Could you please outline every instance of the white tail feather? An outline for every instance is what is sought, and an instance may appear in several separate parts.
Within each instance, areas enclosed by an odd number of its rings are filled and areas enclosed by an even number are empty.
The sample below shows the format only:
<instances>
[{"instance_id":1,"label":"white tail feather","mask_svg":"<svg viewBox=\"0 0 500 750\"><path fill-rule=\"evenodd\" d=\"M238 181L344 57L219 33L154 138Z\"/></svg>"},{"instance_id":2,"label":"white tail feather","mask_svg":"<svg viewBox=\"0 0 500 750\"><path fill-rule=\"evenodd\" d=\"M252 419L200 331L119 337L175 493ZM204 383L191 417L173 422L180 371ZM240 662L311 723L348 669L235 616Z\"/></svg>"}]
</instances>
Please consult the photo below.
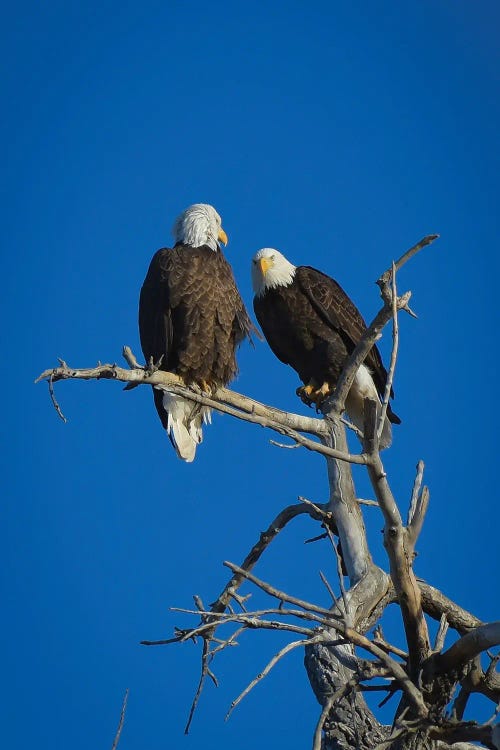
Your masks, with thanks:
<instances>
[{"instance_id":1,"label":"white tail feather","mask_svg":"<svg viewBox=\"0 0 500 750\"><path fill-rule=\"evenodd\" d=\"M165 391L163 397L163 406L168 415L167 432L179 458L191 463L195 457L197 445L203 441L202 423L211 423L211 410L206 407L199 407L180 396Z\"/></svg>"},{"instance_id":2,"label":"white tail feather","mask_svg":"<svg viewBox=\"0 0 500 750\"><path fill-rule=\"evenodd\" d=\"M350 418L353 423L362 433L364 429L364 399L369 398L381 402L376 388L369 370L365 365L361 365L357 373L346 400L346 409ZM379 445L380 449L388 448L391 444L392 440L392 425L386 415Z\"/></svg>"}]
</instances>

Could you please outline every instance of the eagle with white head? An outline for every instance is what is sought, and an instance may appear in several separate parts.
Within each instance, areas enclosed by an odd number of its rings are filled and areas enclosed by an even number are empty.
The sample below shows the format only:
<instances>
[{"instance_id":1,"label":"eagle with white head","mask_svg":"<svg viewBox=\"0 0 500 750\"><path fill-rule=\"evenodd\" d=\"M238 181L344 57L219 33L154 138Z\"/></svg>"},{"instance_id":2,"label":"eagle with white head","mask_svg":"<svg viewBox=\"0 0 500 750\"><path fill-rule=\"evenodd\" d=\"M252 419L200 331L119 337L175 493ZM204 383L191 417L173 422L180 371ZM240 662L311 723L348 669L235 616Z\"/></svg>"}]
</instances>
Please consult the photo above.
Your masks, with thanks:
<instances>
[{"instance_id":1,"label":"eagle with white head","mask_svg":"<svg viewBox=\"0 0 500 750\"><path fill-rule=\"evenodd\" d=\"M309 266L295 266L276 249L263 247L252 259L252 280L254 292L254 312L273 353L282 361L295 369L304 385L297 389L297 393L305 403L319 405L333 391L347 359L366 330L366 324L357 307L334 279ZM346 400L346 409L353 423L362 431L364 423L364 400L368 397L379 401L384 392L387 376L378 348L374 346L358 370ZM382 448L388 447L392 439L391 423L401 423L389 405L380 442Z\"/></svg>"},{"instance_id":2,"label":"eagle with white head","mask_svg":"<svg viewBox=\"0 0 500 750\"><path fill-rule=\"evenodd\" d=\"M239 344L255 330L237 288L231 268L221 251L220 244L227 245L228 239L222 227L221 217L211 205L199 203L189 206L175 221L173 231L175 243L173 248L162 248L156 252L152 259L140 293L139 312L139 325L141 344L146 361L161 362L160 369L176 373L187 386L195 386L207 392L214 392L218 387L227 385L237 374L236 351ZM202 423L210 422L211 413L209 409L161 389L153 388L155 406L162 423L179 457L189 463L194 460L197 445L202 441Z\"/></svg>"}]
</instances>

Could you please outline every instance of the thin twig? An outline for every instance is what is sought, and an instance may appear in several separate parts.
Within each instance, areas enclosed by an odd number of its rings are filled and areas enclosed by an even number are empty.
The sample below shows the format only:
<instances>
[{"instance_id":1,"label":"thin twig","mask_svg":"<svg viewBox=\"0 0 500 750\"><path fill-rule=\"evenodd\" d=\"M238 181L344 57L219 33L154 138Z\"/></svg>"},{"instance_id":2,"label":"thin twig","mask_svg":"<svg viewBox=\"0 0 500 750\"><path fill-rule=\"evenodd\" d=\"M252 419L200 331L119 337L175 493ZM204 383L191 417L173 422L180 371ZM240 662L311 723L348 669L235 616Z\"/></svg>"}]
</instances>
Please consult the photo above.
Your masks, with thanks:
<instances>
[{"instance_id":1,"label":"thin twig","mask_svg":"<svg viewBox=\"0 0 500 750\"><path fill-rule=\"evenodd\" d=\"M374 635L373 642L377 645L382 648L388 653L393 653L398 656L405 660L408 658L408 653L402 649L393 645L386 641L383 635L382 627L379 625L374 631Z\"/></svg>"},{"instance_id":2,"label":"thin twig","mask_svg":"<svg viewBox=\"0 0 500 750\"><path fill-rule=\"evenodd\" d=\"M416 467L416 474L412 490L410 505L408 513L407 522L408 527L411 523L415 513L417 502L419 496L422 483L425 465L423 461L419 460Z\"/></svg>"},{"instance_id":3,"label":"thin twig","mask_svg":"<svg viewBox=\"0 0 500 750\"><path fill-rule=\"evenodd\" d=\"M356 498L356 502L361 505L363 505L371 507L379 507L379 503L377 501L371 500L366 499Z\"/></svg>"},{"instance_id":4,"label":"thin twig","mask_svg":"<svg viewBox=\"0 0 500 750\"><path fill-rule=\"evenodd\" d=\"M341 593L344 606L345 618L346 624L352 626L353 624L349 605L349 601L344 582L344 577L342 567L342 559L332 534L329 528L326 528L327 534L332 547L335 553L337 566L337 571Z\"/></svg>"},{"instance_id":5,"label":"thin twig","mask_svg":"<svg viewBox=\"0 0 500 750\"><path fill-rule=\"evenodd\" d=\"M319 516L308 506L301 502L300 503L288 506L284 509L274 518L265 531L260 534L258 541L254 544L241 565L241 567L244 571L248 571L252 570L267 548L288 523L298 516L306 513L315 519L322 518L325 511L325 507L317 506L321 512ZM244 575L236 575L231 578L217 598L211 605L211 612L223 612L234 595L237 590L245 580Z\"/></svg>"},{"instance_id":6,"label":"thin twig","mask_svg":"<svg viewBox=\"0 0 500 750\"><path fill-rule=\"evenodd\" d=\"M335 623L335 618L329 610L325 610L321 613L317 612L285 609L281 607L269 608L252 612L238 613L216 613L209 611L201 613L197 611L172 607L171 611L194 615L199 614L204 616L201 624L191 629L177 629L177 634L174 638L151 641L141 641L141 645L152 646L161 646L193 640L200 636L208 641L213 640L212 633L220 625L225 625L231 623L240 623L249 628L256 629L286 630L309 636L313 632L309 629L301 628L297 626L279 621L262 620L259 618L272 614L278 614L283 617L291 617L313 622L318 624L325 628L332 627Z\"/></svg>"},{"instance_id":7,"label":"thin twig","mask_svg":"<svg viewBox=\"0 0 500 750\"><path fill-rule=\"evenodd\" d=\"M434 652L441 652L444 646L446 636L449 626L449 624L445 613L443 613L441 617L439 627L436 636L433 648Z\"/></svg>"},{"instance_id":8,"label":"thin twig","mask_svg":"<svg viewBox=\"0 0 500 750\"><path fill-rule=\"evenodd\" d=\"M131 369L144 369L140 364L132 351L130 347L125 345L122 350L122 355L128 364Z\"/></svg>"},{"instance_id":9,"label":"thin twig","mask_svg":"<svg viewBox=\"0 0 500 750\"><path fill-rule=\"evenodd\" d=\"M200 614L202 617L202 624L192 629L183 632L179 640L186 641L202 633L209 624L216 627L234 622L242 622L248 625L253 625L254 620L263 616L278 614L284 616L297 618L315 622L325 627L331 626L332 622L332 614L330 610L324 610L329 614L326 616L320 616L319 614L298 609L287 609L282 606L278 607L270 607L250 612L234 613L215 613L210 610L202 611L178 607L169 607L170 611L184 614L193 615Z\"/></svg>"},{"instance_id":10,"label":"thin twig","mask_svg":"<svg viewBox=\"0 0 500 750\"><path fill-rule=\"evenodd\" d=\"M189 733L190 728L204 685L206 677L210 675L209 664L210 660L209 645L209 640L204 639L202 653L202 665L199 682L193 699L191 705L184 731L185 736Z\"/></svg>"},{"instance_id":11,"label":"thin twig","mask_svg":"<svg viewBox=\"0 0 500 750\"><path fill-rule=\"evenodd\" d=\"M380 411L378 429L378 437L380 441L383 430L392 389L392 387L397 359L399 342L398 312L397 303L396 272L396 267L394 261L392 264L392 310L393 330L392 334L393 342L389 369L386 382L384 394Z\"/></svg>"},{"instance_id":12,"label":"thin twig","mask_svg":"<svg viewBox=\"0 0 500 750\"><path fill-rule=\"evenodd\" d=\"M322 534L309 538L304 541L304 544L310 544L327 538L327 534L326 532L322 533Z\"/></svg>"},{"instance_id":13,"label":"thin twig","mask_svg":"<svg viewBox=\"0 0 500 750\"><path fill-rule=\"evenodd\" d=\"M332 599L332 604L337 605L338 600L329 582L326 577L321 570L319 573L321 579Z\"/></svg>"},{"instance_id":14,"label":"thin twig","mask_svg":"<svg viewBox=\"0 0 500 750\"><path fill-rule=\"evenodd\" d=\"M124 723L129 691L127 687L124 697L121 710L120 718L117 730L114 739L111 750L115 750L117 748Z\"/></svg>"},{"instance_id":15,"label":"thin twig","mask_svg":"<svg viewBox=\"0 0 500 750\"><path fill-rule=\"evenodd\" d=\"M291 444L284 444L271 439L269 440L270 444L283 449L287 449L291 450L303 447L303 446L297 443Z\"/></svg>"},{"instance_id":16,"label":"thin twig","mask_svg":"<svg viewBox=\"0 0 500 750\"><path fill-rule=\"evenodd\" d=\"M53 384L54 380L52 373L48 379L48 385L50 397L53 405L58 415L64 423L67 423L67 420L63 413L57 400L56 400L54 388Z\"/></svg>"},{"instance_id":17,"label":"thin twig","mask_svg":"<svg viewBox=\"0 0 500 750\"><path fill-rule=\"evenodd\" d=\"M390 292L385 292L393 271L392 265L391 265L376 282L381 290L381 295L385 303L383 308L378 312L344 365L343 371L337 382L333 397L325 401L325 410L341 414L344 408L345 400L350 389L357 371L369 352L380 336L383 328L393 316L393 302L387 303L391 298ZM420 250L434 241L440 235L434 234L425 237L401 256L395 264L396 271L400 269L408 260ZM412 292L408 292L396 299L397 310L403 309L412 314L408 304Z\"/></svg>"},{"instance_id":18,"label":"thin twig","mask_svg":"<svg viewBox=\"0 0 500 750\"><path fill-rule=\"evenodd\" d=\"M432 234L426 236L408 250L396 261L395 266L396 272L418 252L425 247L432 243L439 238L439 234ZM383 294L386 287L391 279L392 270L392 266L390 267L380 277L376 282Z\"/></svg>"},{"instance_id":19,"label":"thin twig","mask_svg":"<svg viewBox=\"0 0 500 750\"><path fill-rule=\"evenodd\" d=\"M319 518L322 518L326 520L331 520L332 518L331 512L325 509L325 507L314 503L306 498L302 496L298 496L298 498L302 504L303 503L313 509Z\"/></svg>"},{"instance_id":20,"label":"thin twig","mask_svg":"<svg viewBox=\"0 0 500 750\"><path fill-rule=\"evenodd\" d=\"M330 626L335 628L354 644L368 651L378 658L390 671L406 693L415 711L418 716L426 716L428 711L420 691L410 679L404 669L395 660L374 644L367 638L352 628L347 626L331 612L311 603L306 602L279 590L250 573L244 571L226 560L223 564L235 572L241 573L253 583L271 596L281 601L291 603L312 613L317 613L332 619ZM325 631L325 640L331 637Z\"/></svg>"},{"instance_id":21,"label":"thin twig","mask_svg":"<svg viewBox=\"0 0 500 750\"><path fill-rule=\"evenodd\" d=\"M236 639L247 629L245 625L242 626L232 633L230 637L224 641L223 641L215 648L210 651L211 659L219 652L230 646L238 646Z\"/></svg>"},{"instance_id":22,"label":"thin twig","mask_svg":"<svg viewBox=\"0 0 500 750\"><path fill-rule=\"evenodd\" d=\"M318 635L307 639L303 639L289 643L278 652L272 658L264 668L247 686L239 695L236 699L233 700L227 713L224 719L227 721L233 711L239 704L259 682L267 676L271 670L278 662L282 658L291 651L296 648L311 645L322 642L324 639L323 635Z\"/></svg>"},{"instance_id":23,"label":"thin twig","mask_svg":"<svg viewBox=\"0 0 500 750\"><path fill-rule=\"evenodd\" d=\"M266 549L287 524L297 516L306 513L315 519L315 512L310 508L301 503L284 508L273 520L266 530L260 534L259 540L253 546L245 558L241 566L243 570L251 570L256 564ZM237 594L237 590L246 579L241 575L233 575L217 598L211 605L211 615L216 615L224 612L227 608L231 608L230 603L233 598L243 607L242 598ZM208 673L209 647L206 642L211 636L211 631L207 630L203 635L204 643L201 658L200 680L191 706L188 722L184 731L188 732ZM176 642L175 638L160 642L145 641L143 645L159 645Z\"/></svg>"},{"instance_id":24,"label":"thin twig","mask_svg":"<svg viewBox=\"0 0 500 750\"><path fill-rule=\"evenodd\" d=\"M425 247L432 243L439 238L440 234L431 234L426 236L408 250L397 260L395 264L396 270L398 270L407 262L418 252Z\"/></svg>"},{"instance_id":25,"label":"thin twig","mask_svg":"<svg viewBox=\"0 0 500 750\"><path fill-rule=\"evenodd\" d=\"M350 430L354 432L358 438L362 441L363 435L362 430L361 430L348 419L347 419L345 415L343 415L340 419L341 423Z\"/></svg>"}]
</instances>

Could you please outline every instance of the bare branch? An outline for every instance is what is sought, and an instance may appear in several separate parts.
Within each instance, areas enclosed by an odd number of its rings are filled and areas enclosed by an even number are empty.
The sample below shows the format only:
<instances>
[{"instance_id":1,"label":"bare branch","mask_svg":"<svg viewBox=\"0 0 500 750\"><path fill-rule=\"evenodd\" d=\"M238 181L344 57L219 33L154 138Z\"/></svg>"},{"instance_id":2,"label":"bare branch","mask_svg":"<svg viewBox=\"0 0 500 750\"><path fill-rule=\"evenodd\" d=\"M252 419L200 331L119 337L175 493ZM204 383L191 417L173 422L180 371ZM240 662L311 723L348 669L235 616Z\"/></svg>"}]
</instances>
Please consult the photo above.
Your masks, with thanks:
<instances>
[{"instance_id":1,"label":"bare branch","mask_svg":"<svg viewBox=\"0 0 500 750\"><path fill-rule=\"evenodd\" d=\"M376 432L377 416L377 404L374 400L365 399L365 439L364 448L370 459L368 470L369 476L385 520L384 535L384 543L389 557L391 577L395 587L401 609L409 652L410 674L415 681L421 664L430 654L430 643L427 627L422 609L420 591L412 569L412 552L408 550L408 543L400 514L388 483L378 448L378 436Z\"/></svg>"},{"instance_id":2,"label":"bare branch","mask_svg":"<svg viewBox=\"0 0 500 750\"><path fill-rule=\"evenodd\" d=\"M451 722L438 726L435 725L429 728L429 737L433 739L443 740L449 744L468 741L479 742L487 747L492 748L497 747L493 743L493 728L489 725L479 725L474 722Z\"/></svg>"},{"instance_id":3,"label":"bare branch","mask_svg":"<svg viewBox=\"0 0 500 750\"><path fill-rule=\"evenodd\" d=\"M115 750L117 749L124 723L129 691L127 687L124 697L121 710L120 718L117 730L114 739L111 750Z\"/></svg>"},{"instance_id":4,"label":"bare branch","mask_svg":"<svg viewBox=\"0 0 500 750\"><path fill-rule=\"evenodd\" d=\"M57 400L56 400L54 388L53 383L54 379L52 373L48 379L48 384L49 394L53 405L58 415L63 422L67 424L67 420L63 413Z\"/></svg>"},{"instance_id":5,"label":"bare branch","mask_svg":"<svg viewBox=\"0 0 500 750\"><path fill-rule=\"evenodd\" d=\"M275 441L271 439L270 444L283 449L288 449L290 450L299 448L303 447L303 446L297 443L291 444L285 444Z\"/></svg>"},{"instance_id":6,"label":"bare branch","mask_svg":"<svg viewBox=\"0 0 500 750\"><path fill-rule=\"evenodd\" d=\"M452 716L458 720L462 720L465 710L468 701L472 693L470 690L469 690L462 684L457 696L453 703L451 712Z\"/></svg>"},{"instance_id":7,"label":"bare branch","mask_svg":"<svg viewBox=\"0 0 500 750\"><path fill-rule=\"evenodd\" d=\"M204 685L207 676L210 676L211 672L210 673L209 665L211 658L209 651L209 647L210 643L208 639L204 639L202 653L202 665L199 682L193 699L191 705L184 731L185 736L189 733L190 728Z\"/></svg>"},{"instance_id":8,"label":"bare branch","mask_svg":"<svg viewBox=\"0 0 500 750\"><path fill-rule=\"evenodd\" d=\"M417 541L421 531L427 510L430 496L429 489L425 486L420 490L423 481L424 461L419 461L417 465L417 471L413 487L407 523L407 536L410 553L413 553Z\"/></svg>"},{"instance_id":9,"label":"bare branch","mask_svg":"<svg viewBox=\"0 0 500 750\"><path fill-rule=\"evenodd\" d=\"M424 486L417 500L411 520L410 524L407 528L408 552L413 553L414 549L422 528L428 507L430 497L430 493L428 487Z\"/></svg>"},{"instance_id":10,"label":"bare branch","mask_svg":"<svg viewBox=\"0 0 500 750\"><path fill-rule=\"evenodd\" d=\"M500 652L493 656L488 650L488 655L490 658L490 663L486 671L485 675L486 679L491 679L496 673L496 667L500 660Z\"/></svg>"},{"instance_id":11,"label":"bare branch","mask_svg":"<svg viewBox=\"0 0 500 750\"><path fill-rule=\"evenodd\" d=\"M336 605L338 600L329 582L326 577L321 570L319 573L321 579L332 599L332 604Z\"/></svg>"},{"instance_id":12,"label":"bare branch","mask_svg":"<svg viewBox=\"0 0 500 750\"><path fill-rule=\"evenodd\" d=\"M440 620L441 615L445 613L450 626L462 634L467 632L484 624L481 620L457 604L447 597L438 589L423 581L419 580L418 583L421 593L424 611L436 620Z\"/></svg>"},{"instance_id":13,"label":"bare branch","mask_svg":"<svg viewBox=\"0 0 500 750\"><path fill-rule=\"evenodd\" d=\"M251 574L243 571L231 563L226 561L222 563L233 571L243 573L245 577L267 593L280 601L285 601L310 611L325 615L332 619L331 626L340 632L352 643L368 651L378 658L390 671L405 692L418 716L426 716L428 711L420 691L410 679L404 669L382 649L378 647L367 638L352 628L347 626L329 612L318 606L292 596L281 591ZM325 639L330 637L325 631Z\"/></svg>"},{"instance_id":14,"label":"bare branch","mask_svg":"<svg viewBox=\"0 0 500 750\"><path fill-rule=\"evenodd\" d=\"M353 454L336 450L304 436L301 432L324 437L328 429L323 420L287 412L268 406L228 389L220 388L210 396L198 392L185 386L176 374L159 370L152 371L147 369L125 369L113 364L101 364L93 368L70 368L64 361L60 367L45 370L34 382L47 379L51 382L70 379L97 380L106 379L141 385L146 384L161 388L190 400L241 420L266 427L286 436L307 449L324 455L348 462L362 465L366 463L366 457L361 454Z\"/></svg>"},{"instance_id":15,"label":"bare branch","mask_svg":"<svg viewBox=\"0 0 500 750\"><path fill-rule=\"evenodd\" d=\"M382 434L391 393L397 358L399 342L398 312L397 305L396 270L394 261L392 267L392 309L393 331L392 335L393 339L390 364L387 377L386 384L379 417L378 428L378 439L380 440Z\"/></svg>"},{"instance_id":16,"label":"bare branch","mask_svg":"<svg viewBox=\"0 0 500 750\"><path fill-rule=\"evenodd\" d=\"M327 411L339 414L343 411L345 402L356 373L369 352L380 336L382 330L393 316L393 303L391 291L389 284L392 274L392 264L391 268L387 269L376 282L381 290L381 295L384 301L384 307L379 311L350 356L344 366L342 374L337 382L334 394L325 405ZM411 248L394 264L397 271L420 250L433 242L440 235L434 234L425 237L418 243ZM408 304L412 292L406 292L394 302L398 311L404 309L411 313Z\"/></svg>"},{"instance_id":17,"label":"bare branch","mask_svg":"<svg viewBox=\"0 0 500 750\"><path fill-rule=\"evenodd\" d=\"M417 502L419 496L422 483L425 465L421 459L417 464L416 469L416 474L414 482L409 510L407 520L407 527L411 524L415 513Z\"/></svg>"},{"instance_id":18,"label":"bare branch","mask_svg":"<svg viewBox=\"0 0 500 750\"><path fill-rule=\"evenodd\" d=\"M435 668L441 674L456 670L481 653L494 646L500 645L500 621L485 624L464 635L445 652L434 657L435 663Z\"/></svg>"},{"instance_id":19,"label":"bare branch","mask_svg":"<svg viewBox=\"0 0 500 750\"><path fill-rule=\"evenodd\" d=\"M245 558L241 566L242 571L251 571L268 546L286 525L298 515L307 514L315 519L315 510L301 502L287 507L276 516L266 530L260 534L259 540L253 546ZM245 580L244 574L235 574L226 585L221 593L211 605L211 611L215 613L224 611L236 591ZM315 506L324 511L327 506Z\"/></svg>"},{"instance_id":20,"label":"bare branch","mask_svg":"<svg viewBox=\"0 0 500 750\"><path fill-rule=\"evenodd\" d=\"M289 506L279 513L266 530L260 534L260 538L253 546L240 567L244 570L251 570L271 543L285 526L298 515L307 514L315 518L315 511L309 506L301 503ZM208 664L211 657L209 643L213 630L207 630L204 634L204 641L201 658L201 668L200 677L196 692L192 702L187 724L184 733L188 733L207 676L209 676ZM237 590L245 580L245 576L236 574L232 576L218 597L211 605L211 614L216 615L225 611L230 605L231 599L238 598ZM167 643L174 643L177 639L167 639ZM147 641L143 645L153 645L154 642Z\"/></svg>"},{"instance_id":21,"label":"bare branch","mask_svg":"<svg viewBox=\"0 0 500 750\"><path fill-rule=\"evenodd\" d=\"M337 382L333 396L325 403L325 409L339 414L344 410L345 401L354 380L357 371L376 342L380 337L382 330L392 317L393 314L392 305L386 303L375 317L370 325L366 330L362 337L344 365L343 371ZM411 293L407 293L398 298L396 304L398 310L407 308Z\"/></svg>"},{"instance_id":22,"label":"bare branch","mask_svg":"<svg viewBox=\"0 0 500 750\"><path fill-rule=\"evenodd\" d=\"M426 236L403 254L395 263L396 270L398 270L414 256L418 252L425 247L433 243L441 235L437 234L431 234ZM387 269L377 282L379 286L389 282L392 269Z\"/></svg>"},{"instance_id":23,"label":"bare branch","mask_svg":"<svg viewBox=\"0 0 500 750\"><path fill-rule=\"evenodd\" d=\"M132 351L130 347L125 345L122 350L122 355L131 369L144 369L140 364Z\"/></svg>"},{"instance_id":24,"label":"bare branch","mask_svg":"<svg viewBox=\"0 0 500 750\"><path fill-rule=\"evenodd\" d=\"M444 646L446 635L449 629L449 625L445 614L443 613L441 617L438 632L437 632L433 649L436 652L441 652Z\"/></svg>"},{"instance_id":25,"label":"bare branch","mask_svg":"<svg viewBox=\"0 0 500 750\"><path fill-rule=\"evenodd\" d=\"M321 634L313 637L292 642L288 644L277 653L273 657L264 668L249 684L232 703L225 717L226 722L233 711L239 704L259 682L267 676L271 670L278 662L282 658L291 651L298 647L302 647L323 641L325 637Z\"/></svg>"},{"instance_id":26,"label":"bare branch","mask_svg":"<svg viewBox=\"0 0 500 750\"><path fill-rule=\"evenodd\" d=\"M46 370L39 375L35 383L52 378L53 382L70 379L96 380L105 379L164 387L168 390L172 387L174 393L180 392L175 389L180 386L183 396L199 403L205 404L204 396L186 388L180 378L174 373L158 370L152 371L146 368L141 367L130 369L121 368L115 364L100 364L93 368L70 368L65 361L61 360L60 366ZM228 389L220 388L213 396L220 400L220 404L226 404L247 414L264 417L279 424L284 427L320 436L325 433L325 427L321 419L303 416L283 411L266 405ZM127 353L127 361L137 361L129 346L123 348Z\"/></svg>"},{"instance_id":27,"label":"bare branch","mask_svg":"<svg viewBox=\"0 0 500 750\"><path fill-rule=\"evenodd\" d=\"M247 571L228 561L224 561L223 565L227 567L234 572L239 574L253 583L271 596L282 602L287 602L308 611L322 615L327 618L331 618L331 625L340 629L344 626L342 620L328 609L319 606L288 594L263 581Z\"/></svg>"},{"instance_id":28,"label":"bare branch","mask_svg":"<svg viewBox=\"0 0 500 750\"><path fill-rule=\"evenodd\" d=\"M382 627L380 625L374 630L374 635L373 642L378 646L383 649L388 653L393 653L398 656L405 660L409 659L408 658L408 653L405 651L391 644L386 641L383 635Z\"/></svg>"},{"instance_id":29,"label":"bare branch","mask_svg":"<svg viewBox=\"0 0 500 750\"><path fill-rule=\"evenodd\" d=\"M181 631L177 641L185 641L190 640L208 630L210 625L214 630L221 625L238 622L253 627L255 619L276 614L285 617L289 617L301 619L315 623L324 627L331 627L333 614L327 609L328 615L320 615L306 610L285 608L281 606L278 607L270 607L260 610L256 610L251 612L246 611L239 613L232 612L224 613L214 613L210 610L202 611L178 607L169 607L170 611L191 615L202 615L202 624L194 628ZM211 636L211 640L218 641L215 637Z\"/></svg>"},{"instance_id":30,"label":"bare branch","mask_svg":"<svg viewBox=\"0 0 500 750\"><path fill-rule=\"evenodd\" d=\"M361 505L363 505L371 507L379 507L379 505L377 501L371 500L366 499L356 498L356 502Z\"/></svg>"}]
</instances>

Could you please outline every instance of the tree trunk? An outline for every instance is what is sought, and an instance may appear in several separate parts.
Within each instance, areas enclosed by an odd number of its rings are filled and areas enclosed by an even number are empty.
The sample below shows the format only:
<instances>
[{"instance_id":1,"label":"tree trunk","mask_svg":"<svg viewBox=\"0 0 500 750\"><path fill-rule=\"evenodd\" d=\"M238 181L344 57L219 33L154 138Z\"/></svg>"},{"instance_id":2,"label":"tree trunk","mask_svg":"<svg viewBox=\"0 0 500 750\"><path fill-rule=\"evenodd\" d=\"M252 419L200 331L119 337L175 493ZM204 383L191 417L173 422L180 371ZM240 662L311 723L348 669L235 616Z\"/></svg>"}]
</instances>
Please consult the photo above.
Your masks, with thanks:
<instances>
[{"instance_id":1,"label":"tree trunk","mask_svg":"<svg viewBox=\"0 0 500 750\"><path fill-rule=\"evenodd\" d=\"M330 710L323 729L322 750L371 750L388 737L390 728L380 724L367 706L361 692L352 691L338 700ZM352 678L354 672L343 665L332 649L320 644L306 648L305 665L311 685L318 701L323 708L326 704L329 698Z\"/></svg>"}]
</instances>

